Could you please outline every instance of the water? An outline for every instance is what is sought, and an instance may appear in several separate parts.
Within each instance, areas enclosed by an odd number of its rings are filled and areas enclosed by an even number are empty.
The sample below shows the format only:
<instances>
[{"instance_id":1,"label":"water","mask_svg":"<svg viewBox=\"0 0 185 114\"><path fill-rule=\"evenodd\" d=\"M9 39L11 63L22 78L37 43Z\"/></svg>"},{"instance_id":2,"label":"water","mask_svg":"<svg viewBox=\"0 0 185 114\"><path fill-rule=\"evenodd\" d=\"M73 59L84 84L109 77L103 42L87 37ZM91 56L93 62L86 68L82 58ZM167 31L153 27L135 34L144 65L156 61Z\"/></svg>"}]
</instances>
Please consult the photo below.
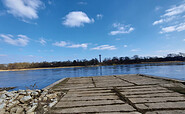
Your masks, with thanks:
<instances>
[{"instance_id":1,"label":"water","mask_svg":"<svg viewBox=\"0 0 185 114\"><path fill-rule=\"evenodd\" d=\"M170 78L182 80L185 80L185 63L172 64L158 63L156 64L146 64L126 65L105 66L93 67L87 67L69 68L49 69L35 70L21 71L1 72L0 73L0 87L12 87L17 86L16 90L21 89L25 89L31 85L33 85L36 83L38 89L41 89L63 78L68 77L92 76L112 75L127 74L145 74Z\"/></svg>"}]
</instances>

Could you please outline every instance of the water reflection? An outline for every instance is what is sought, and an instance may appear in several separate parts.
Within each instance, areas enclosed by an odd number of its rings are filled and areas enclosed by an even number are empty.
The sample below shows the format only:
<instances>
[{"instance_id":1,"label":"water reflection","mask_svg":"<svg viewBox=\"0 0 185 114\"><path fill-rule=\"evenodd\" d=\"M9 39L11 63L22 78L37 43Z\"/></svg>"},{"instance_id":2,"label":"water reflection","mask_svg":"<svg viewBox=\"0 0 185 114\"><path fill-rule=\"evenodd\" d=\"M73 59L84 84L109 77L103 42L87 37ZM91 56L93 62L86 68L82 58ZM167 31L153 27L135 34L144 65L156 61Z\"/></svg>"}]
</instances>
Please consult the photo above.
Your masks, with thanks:
<instances>
[{"instance_id":1,"label":"water reflection","mask_svg":"<svg viewBox=\"0 0 185 114\"><path fill-rule=\"evenodd\" d=\"M119 65L109 66L89 67L68 68L52 69L47 69L39 70L25 71L5 72L0 72L0 87L6 87L15 86L19 87L16 89L25 89L26 85L27 87L36 83L39 89L43 88L49 85L62 78L69 77L89 76L98 76L107 75L126 74L139 74L137 73L143 74L154 75L164 77L172 78L176 79L185 80L185 63L171 64L170 65L165 63L161 64L162 63L158 64L154 63L156 64L147 64L127 65Z\"/></svg>"}]
</instances>

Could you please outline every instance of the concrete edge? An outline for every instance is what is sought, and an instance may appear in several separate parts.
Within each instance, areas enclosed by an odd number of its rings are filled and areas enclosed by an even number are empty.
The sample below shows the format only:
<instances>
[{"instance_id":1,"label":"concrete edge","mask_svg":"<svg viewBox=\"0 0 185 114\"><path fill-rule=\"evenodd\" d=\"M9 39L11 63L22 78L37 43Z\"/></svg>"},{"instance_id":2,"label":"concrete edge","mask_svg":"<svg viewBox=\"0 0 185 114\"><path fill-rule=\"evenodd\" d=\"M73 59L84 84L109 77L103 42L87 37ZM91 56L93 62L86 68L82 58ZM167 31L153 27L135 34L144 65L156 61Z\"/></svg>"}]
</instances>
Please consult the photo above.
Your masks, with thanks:
<instances>
[{"instance_id":1,"label":"concrete edge","mask_svg":"<svg viewBox=\"0 0 185 114\"><path fill-rule=\"evenodd\" d=\"M67 78L63 78L55 82L44 88L42 89L49 89L54 86L65 80Z\"/></svg>"},{"instance_id":2,"label":"concrete edge","mask_svg":"<svg viewBox=\"0 0 185 114\"><path fill-rule=\"evenodd\" d=\"M176 82L185 83L185 81L183 80L174 79L165 77L156 76L143 74L136 74L138 75L152 78L156 79L160 79L168 81Z\"/></svg>"}]
</instances>

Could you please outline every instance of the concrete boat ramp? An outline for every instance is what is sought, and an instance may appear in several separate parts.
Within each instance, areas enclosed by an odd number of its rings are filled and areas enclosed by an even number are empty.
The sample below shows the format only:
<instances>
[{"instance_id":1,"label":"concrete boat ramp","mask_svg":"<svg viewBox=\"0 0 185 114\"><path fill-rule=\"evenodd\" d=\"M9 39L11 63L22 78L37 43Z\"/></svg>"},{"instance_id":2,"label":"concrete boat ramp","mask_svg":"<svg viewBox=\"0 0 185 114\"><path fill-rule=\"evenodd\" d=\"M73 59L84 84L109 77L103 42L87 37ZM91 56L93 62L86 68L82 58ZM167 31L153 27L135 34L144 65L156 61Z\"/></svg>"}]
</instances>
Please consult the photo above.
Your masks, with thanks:
<instances>
[{"instance_id":1,"label":"concrete boat ramp","mask_svg":"<svg viewBox=\"0 0 185 114\"><path fill-rule=\"evenodd\" d=\"M143 75L135 74L130 75L120 75L104 76L84 77L66 78L56 83L50 87L53 91L64 92L64 96L60 100L50 111L50 113L55 114L69 114L74 113L83 114L90 113L94 114L98 113L103 114L111 114L109 113L116 114L185 114L185 89L184 82L175 80L161 78Z\"/></svg>"}]
</instances>

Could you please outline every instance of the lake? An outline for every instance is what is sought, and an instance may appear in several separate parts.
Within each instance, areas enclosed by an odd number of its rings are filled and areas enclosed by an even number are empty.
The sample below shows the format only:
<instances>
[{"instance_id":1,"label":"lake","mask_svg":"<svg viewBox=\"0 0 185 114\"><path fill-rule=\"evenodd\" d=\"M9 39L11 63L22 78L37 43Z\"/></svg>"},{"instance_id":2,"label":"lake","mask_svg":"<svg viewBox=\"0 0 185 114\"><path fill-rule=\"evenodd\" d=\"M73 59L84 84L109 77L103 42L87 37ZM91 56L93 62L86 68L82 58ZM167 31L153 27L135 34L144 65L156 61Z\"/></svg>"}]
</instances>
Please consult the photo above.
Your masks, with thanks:
<instances>
[{"instance_id":1,"label":"lake","mask_svg":"<svg viewBox=\"0 0 185 114\"><path fill-rule=\"evenodd\" d=\"M113 75L126 74L144 74L156 76L164 77L182 80L185 80L185 62L180 62L182 63L164 63L142 64L122 65L105 66L91 67L86 67L66 68L50 69L34 70L22 71L18 71L0 72L0 87L12 87L16 86L17 88L14 90L29 88L31 84L32 85L36 84L38 89L41 89L63 78L70 77L91 76Z\"/></svg>"}]
</instances>

